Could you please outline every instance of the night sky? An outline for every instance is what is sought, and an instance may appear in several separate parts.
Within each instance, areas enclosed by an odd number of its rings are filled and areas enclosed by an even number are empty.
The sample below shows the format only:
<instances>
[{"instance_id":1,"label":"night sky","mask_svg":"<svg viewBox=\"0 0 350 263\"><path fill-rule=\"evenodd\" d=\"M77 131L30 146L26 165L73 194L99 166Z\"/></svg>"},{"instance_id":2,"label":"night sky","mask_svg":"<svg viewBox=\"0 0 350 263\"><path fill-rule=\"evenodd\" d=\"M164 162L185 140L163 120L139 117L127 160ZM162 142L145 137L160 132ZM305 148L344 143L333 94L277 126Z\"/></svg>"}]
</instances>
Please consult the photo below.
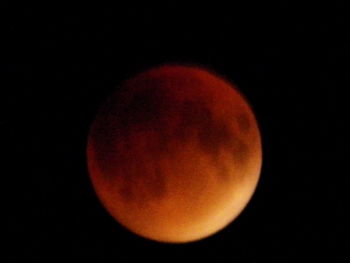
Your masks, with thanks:
<instances>
[{"instance_id":1,"label":"night sky","mask_svg":"<svg viewBox=\"0 0 350 263\"><path fill-rule=\"evenodd\" d=\"M326 4L307 5L289 1L234 2L232 6L215 4L192 6L163 2L163 5L134 4L129 7L103 5L98 3L73 6L23 5L4 5L2 40L5 45L0 63L2 84L0 126L6 158L2 159L6 209L5 213L7 238L6 262L53 262L57 260L103 262L203 262L315 262L320 259L326 259L330 262L345 262L345 202L341 188L345 183L346 172L340 170L338 164L344 162L342 130L345 122L338 113L338 95L346 86L348 74L343 66L349 59L349 29L345 25L347 11L343 1L330 1ZM235 83L254 109L261 131L263 146L263 164L260 181L252 199L242 214L229 226L215 235L198 242L180 245L161 244L135 236L119 225L99 203L89 180L86 162L86 150L88 130L97 110L105 99L127 79L142 71L166 63L198 65L213 70Z\"/></svg>"}]
</instances>

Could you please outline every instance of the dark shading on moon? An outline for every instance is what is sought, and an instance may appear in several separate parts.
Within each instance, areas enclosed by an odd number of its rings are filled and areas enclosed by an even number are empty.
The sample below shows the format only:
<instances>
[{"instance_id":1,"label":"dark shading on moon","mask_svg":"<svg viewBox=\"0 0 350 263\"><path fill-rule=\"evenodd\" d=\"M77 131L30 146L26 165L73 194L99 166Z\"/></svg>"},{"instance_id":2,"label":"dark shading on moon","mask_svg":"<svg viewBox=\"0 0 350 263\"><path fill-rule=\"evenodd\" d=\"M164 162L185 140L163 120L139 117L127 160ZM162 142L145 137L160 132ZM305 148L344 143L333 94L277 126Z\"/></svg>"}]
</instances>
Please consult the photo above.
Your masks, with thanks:
<instances>
[{"instance_id":1,"label":"dark shading on moon","mask_svg":"<svg viewBox=\"0 0 350 263\"><path fill-rule=\"evenodd\" d=\"M250 128L251 125L250 122L248 115L245 113L241 114L240 113L237 117L237 119L240 129L244 132L248 132Z\"/></svg>"},{"instance_id":2,"label":"dark shading on moon","mask_svg":"<svg viewBox=\"0 0 350 263\"><path fill-rule=\"evenodd\" d=\"M226 196L222 189L233 191L248 191L246 202L252 191L242 189L254 189L258 177L261 159L259 133L251 111L237 91L227 83L204 71L187 67L174 66L156 69L142 74L126 82L123 87L114 93L101 108L92 126L89 138L88 154L90 165L90 173L96 190L103 203L115 218L130 229L142 234L140 218L144 217L145 221L155 225L148 227L157 233L157 224L163 228L165 240L167 233L164 229L176 227L171 214L178 210L179 218L178 223L187 229L191 217L196 218L193 222L201 222L200 217L206 218L205 206L210 209L216 201L218 208L233 201L226 201L219 196ZM184 214L189 204L192 208L193 216ZM160 214L158 219L154 214ZM197 201L198 205L193 207Z\"/></svg>"},{"instance_id":3,"label":"dark shading on moon","mask_svg":"<svg viewBox=\"0 0 350 263\"><path fill-rule=\"evenodd\" d=\"M163 175L159 164L152 161L145 164L139 161L138 166L130 169L127 158L125 158L115 150L115 134L120 134L119 138L125 146L125 148L130 148L135 142L129 135L138 130L152 130L157 132L157 140L152 145L148 145L149 154L153 156L157 156L171 153L170 148L169 141L179 141L184 143L188 140L198 140L199 146L203 153L210 156L214 164L218 166L219 176L224 179L228 179L228 175L226 167L220 164L219 157L220 150L232 151L232 156L237 159L237 164L244 164L249 154L249 149L246 145L228 126L225 120L215 119L209 106L197 101L176 102L165 94L164 90L157 88L151 88L134 95L130 103L116 112L112 108L109 114L114 118L108 118L107 122L103 122L100 126L115 127L122 127L119 129L107 129L100 138L101 140L94 143L95 149L99 149L102 151L96 155L106 157L98 160L98 166L105 169L103 174L111 176L117 176L124 175L125 179L121 190L121 194L126 202L134 199L133 189L135 176L145 180L150 181L144 186L151 187L149 190L149 195L159 198L166 194L165 185L166 176ZM171 130L167 122L160 118L162 115L166 120L173 112L170 111L175 111L179 113L180 119L179 124ZM246 132L249 128L249 120L245 114L237 116L237 118L240 128ZM114 162L120 162L126 166L122 174L109 169L114 167L109 165L111 160ZM145 173L146 167L152 165L152 170ZM144 200L148 197L144 196L140 199ZM96 147L98 145L103 145L103 147ZM111 156L105 156L108 152Z\"/></svg>"}]
</instances>

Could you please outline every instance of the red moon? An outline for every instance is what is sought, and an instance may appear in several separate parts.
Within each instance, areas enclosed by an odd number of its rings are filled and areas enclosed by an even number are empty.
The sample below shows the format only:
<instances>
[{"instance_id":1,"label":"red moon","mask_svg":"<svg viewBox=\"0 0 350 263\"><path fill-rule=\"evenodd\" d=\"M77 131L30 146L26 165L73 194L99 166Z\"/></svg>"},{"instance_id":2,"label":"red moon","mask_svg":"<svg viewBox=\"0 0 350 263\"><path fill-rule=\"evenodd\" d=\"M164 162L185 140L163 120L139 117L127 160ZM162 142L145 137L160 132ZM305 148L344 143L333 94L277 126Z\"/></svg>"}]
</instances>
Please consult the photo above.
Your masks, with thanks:
<instances>
[{"instance_id":1,"label":"red moon","mask_svg":"<svg viewBox=\"0 0 350 263\"><path fill-rule=\"evenodd\" d=\"M262 161L262 149L259 129L253 112L245 99L238 91L235 86L216 74L197 67L169 65L150 69L126 81L123 86L112 94L102 106L91 126L88 139L87 154L88 168L91 180L97 195L108 212L123 226L139 236L161 242L182 243L200 240L221 230L236 218L248 203L255 189L259 179Z\"/></svg>"}]
</instances>

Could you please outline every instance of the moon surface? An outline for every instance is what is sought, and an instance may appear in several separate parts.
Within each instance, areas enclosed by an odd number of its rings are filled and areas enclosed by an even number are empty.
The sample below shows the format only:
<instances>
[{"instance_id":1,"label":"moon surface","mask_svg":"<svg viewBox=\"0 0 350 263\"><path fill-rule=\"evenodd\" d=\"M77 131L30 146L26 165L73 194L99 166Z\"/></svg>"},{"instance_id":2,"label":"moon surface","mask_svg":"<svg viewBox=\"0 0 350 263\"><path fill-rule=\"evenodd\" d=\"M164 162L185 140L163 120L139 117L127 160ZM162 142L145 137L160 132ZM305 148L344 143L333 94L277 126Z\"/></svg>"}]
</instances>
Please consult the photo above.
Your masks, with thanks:
<instances>
[{"instance_id":1,"label":"moon surface","mask_svg":"<svg viewBox=\"0 0 350 263\"><path fill-rule=\"evenodd\" d=\"M255 189L259 179L262 161L262 149L259 129L253 111L235 86L216 74L201 68L176 65L165 65L144 72L128 80L106 100L98 112L89 132L87 151L88 168L91 180L98 197L110 214L122 225L135 234L155 241L173 243L182 243L200 240L221 230L236 218L248 203Z\"/></svg>"}]
</instances>

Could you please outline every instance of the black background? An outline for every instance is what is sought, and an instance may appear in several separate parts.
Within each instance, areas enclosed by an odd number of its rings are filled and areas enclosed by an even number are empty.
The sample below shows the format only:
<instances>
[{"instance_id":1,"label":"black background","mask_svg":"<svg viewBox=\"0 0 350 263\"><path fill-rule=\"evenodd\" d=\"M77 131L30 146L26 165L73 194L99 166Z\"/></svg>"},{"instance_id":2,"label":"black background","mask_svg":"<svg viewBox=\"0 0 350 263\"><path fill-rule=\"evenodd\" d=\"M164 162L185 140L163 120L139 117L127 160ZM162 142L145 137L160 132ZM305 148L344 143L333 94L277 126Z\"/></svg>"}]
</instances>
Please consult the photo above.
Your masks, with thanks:
<instances>
[{"instance_id":1,"label":"black background","mask_svg":"<svg viewBox=\"0 0 350 263\"><path fill-rule=\"evenodd\" d=\"M200 262L206 260L213 262L307 262L326 258L332 262L345 262L344 212L346 203L341 197L340 186L345 183L345 173L337 171L337 164L346 160L339 148L342 143L340 130L345 123L337 114L339 91L345 87L346 71L342 65L349 59L349 36L345 21L347 13L344 2L332 0L325 4L309 4L287 1L259 2L243 1L223 6L213 2L208 5L188 6L171 2L158 5L134 3L128 7L93 4L59 6L37 5L5 5L3 43L1 68L3 85L1 130L6 132L2 139L6 155L3 178L11 180L3 186L9 208L5 213L9 231L7 256L8 262L52 262L56 260L104 262ZM247 98L254 109L261 129L264 155L261 178L256 192L248 206L235 222L214 236L198 242L181 245L159 244L133 235L119 226L100 204L93 191L87 173L85 152L88 129L96 111L103 100L126 79L141 71L165 63L181 63L198 65L208 68L233 81Z\"/></svg>"}]
</instances>

